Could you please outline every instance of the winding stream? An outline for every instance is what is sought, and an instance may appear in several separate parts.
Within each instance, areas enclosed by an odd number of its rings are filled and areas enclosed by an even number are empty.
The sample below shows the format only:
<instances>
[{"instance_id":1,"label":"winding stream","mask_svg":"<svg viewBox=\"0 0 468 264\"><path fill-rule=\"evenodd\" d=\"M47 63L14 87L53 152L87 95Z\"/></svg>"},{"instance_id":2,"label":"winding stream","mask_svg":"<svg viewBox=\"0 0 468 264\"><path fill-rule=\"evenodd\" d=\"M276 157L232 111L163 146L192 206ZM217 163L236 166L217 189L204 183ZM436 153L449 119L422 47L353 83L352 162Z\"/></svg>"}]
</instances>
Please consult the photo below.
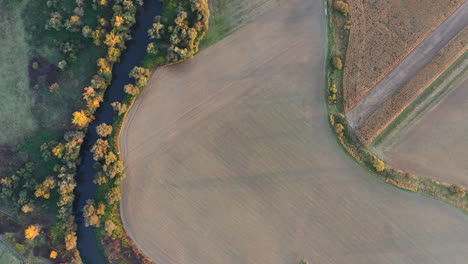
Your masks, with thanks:
<instances>
[{"instance_id":1,"label":"winding stream","mask_svg":"<svg viewBox=\"0 0 468 264\"><path fill-rule=\"evenodd\" d=\"M117 101L122 101L125 95L123 87L132 81L128 73L136 66L140 66L143 59L146 54L146 48L150 41L146 31L152 26L154 16L160 15L162 4L159 0L146 0L144 6L137 9L137 22L133 29L132 34L133 39L127 43L127 49L121 58L120 63L114 65L113 72L113 80L105 95L105 99L102 105L95 114L95 121L90 124L83 147L81 151L82 163L77 173L76 180L78 185L75 191L76 198L74 204L74 213L78 227L78 248L84 263L91 264L100 264L107 263L106 258L101 250L100 250L94 227L85 227L82 209L87 200L96 198L97 185L93 183L96 172L93 166L95 163L91 149L97 139L99 138L96 132L96 126L105 123L109 124L113 123L114 113L111 103Z\"/></svg>"}]
</instances>

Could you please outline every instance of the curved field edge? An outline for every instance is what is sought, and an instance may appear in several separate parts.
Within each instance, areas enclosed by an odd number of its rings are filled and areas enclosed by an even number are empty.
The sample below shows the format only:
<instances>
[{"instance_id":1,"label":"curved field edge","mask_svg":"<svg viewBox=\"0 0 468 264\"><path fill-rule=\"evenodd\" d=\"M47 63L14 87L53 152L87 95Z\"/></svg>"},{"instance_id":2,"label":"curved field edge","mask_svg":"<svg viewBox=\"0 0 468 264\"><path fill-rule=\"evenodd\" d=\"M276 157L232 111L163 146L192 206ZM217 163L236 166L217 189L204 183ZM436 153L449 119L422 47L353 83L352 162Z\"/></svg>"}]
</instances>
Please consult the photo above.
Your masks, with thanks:
<instances>
[{"instance_id":1,"label":"curved field edge","mask_svg":"<svg viewBox=\"0 0 468 264\"><path fill-rule=\"evenodd\" d=\"M153 263L136 245L127 233L122 220L120 204L120 198L117 202L107 206L101 220L105 224L96 226L96 236L101 250L109 263L123 263L119 256L125 256L124 261L132 261L132 263L139 263L146 264ZM138 85L130 84L137 87L137 92L133 94L128 92L123 100L119 102L123 110L118 110L119 114L115 116L112 125L112 131L108 137L109 145L108 153L116 153L117 162L122 162L123 158L120 151L120 135L124 127L127 116L136 101L143 90L149 84L139 85L137 77L134 77ZM181 57L175 60L172 60L164 56L168 53L154 54L148 53L143 60L141 69L145 70L151 75L157 68L182 62L190 58L198 52L198 45L208 32L206 26L199 34L195 41L195 52L187 57ZM106 201L108 194L112 193L115 188L119 188L118 195L120 196L121 179L114 182L110 181L103 184L98 184L97 192L95 201ZM177 7L174 3L181 5L188 5L189 1L183 0L163 1L163 12L161 15L161 21L165 20L172 21L176 17L175 12ZM108 222L113 223L112 231L108 232ZM107 173L96 163L99 172ZM164 38L155 42L164 42ZM209 0L198 0L201 2ZM126 178L124 173L122 178Z\"/></svg>"},{"instance_id":2,"label":"curved field edge","mask_svg":"<svg viewBox=\"0 0 468 264\"><path fill-rule=\"evenodd\" d=\"M468 195L466 195L467 190L461 186L438 181L408 173L398 169L390 167L367 147L362 144L353 130L348 123L344 114L343 83L343 71L335 68L332 64L332 58L339 57L343 58L346 53L349 37L349 31L346 26L348 22L347 17L333 8L332 0L327 0L327 17L328 35L326 75L326 83L328 98L327 108L329 115L329 123L336 137L338 142L348 155L377 178L402 190L413 192L432 198L443 201L459 209L465 213L468 213Z\"/></svg>"},{"instance_id":3,"label":"curved field edge","mask_svg":"<svg viewBox=\"0 0 468 264\"><path fill-rule=\"evenodd\" d=\"M380 154L392 147L403 131L407 131L413 124L427 112L433 109L441 103L445 97L446 97L463 82L464 78L468 73L468 52L466 52L461 56L451 65L414 100L399 116L392 121L370 145L370 147Z\"/></svg>"}]
</instances>

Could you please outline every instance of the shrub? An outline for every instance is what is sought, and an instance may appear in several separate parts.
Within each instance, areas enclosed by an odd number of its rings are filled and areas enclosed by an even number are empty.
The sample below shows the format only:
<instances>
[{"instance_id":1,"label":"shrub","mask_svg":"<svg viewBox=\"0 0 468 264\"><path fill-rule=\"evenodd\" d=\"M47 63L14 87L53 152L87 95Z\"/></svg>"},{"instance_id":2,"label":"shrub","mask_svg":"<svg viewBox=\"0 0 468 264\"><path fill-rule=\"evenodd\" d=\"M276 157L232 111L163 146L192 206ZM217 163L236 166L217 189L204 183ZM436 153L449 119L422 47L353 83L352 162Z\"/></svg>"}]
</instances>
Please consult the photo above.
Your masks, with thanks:
<instances>
[{"instance_id":1,"label":"shrub","mask_svg":"<svg viewBox=\"0 0 468 264\"><path fill-rule=\"evenodd\" d=\"M340 0L336 0L334 3L334 9L340 12L345 16L347 16L349 13L349 4L345 2Z\"/></svg>"},{"instance_id":2,"label":"shrub","mask_svg":"<svg viewBox=\"0 0 468 264\"><path fill-rule=\"evenodd\" d=\"M54 83L53 84L49 86L49 90L50 92L54 92L58 90L60 87L58 83L56 82Z\"/></svg>"},{"instance_id":3,"label":"shrub","mask_svg":"<svg viewBox=\"0 0 468 264\"><path fill-rule=\"evenodd\" d=\"M64 60L63 60L58 63L58 67L63 71L66 67L67 66L67 62Z\"/></svg>"},{"instance_id":4,"label":"shrub","mask_svg":"<svg viewBox=\"0 0 468 264\"><path fill-rule=\"evenodd\" d=\"M33 62L32 64L32 68L35 70L37 70L39 67L39 63L37 62Z\"/></svg>"},{"instance_id":5,"label":"shrub","mask_svg":"<svg viewBox=\"0 0 468 264\"><path fill-rule=\"evenodd\" d=\"M343 68L343 63L341 59L342 58L340 58L336 56L334 58L333 56L332 63L333 67L338 70L342 70Z\"/></svg>"},{"instance_id":6,"label":"shrub","mask_svg":"<svg viewBox=\"0 0 468 264\"><path fill-rule=\"evenodd\" d=\"M449 186L448 189L450 193L454 199L459 199L464 197L466 193L466 192L465 188L459 185L453 184Z\"/></svg>"}]
</instances>

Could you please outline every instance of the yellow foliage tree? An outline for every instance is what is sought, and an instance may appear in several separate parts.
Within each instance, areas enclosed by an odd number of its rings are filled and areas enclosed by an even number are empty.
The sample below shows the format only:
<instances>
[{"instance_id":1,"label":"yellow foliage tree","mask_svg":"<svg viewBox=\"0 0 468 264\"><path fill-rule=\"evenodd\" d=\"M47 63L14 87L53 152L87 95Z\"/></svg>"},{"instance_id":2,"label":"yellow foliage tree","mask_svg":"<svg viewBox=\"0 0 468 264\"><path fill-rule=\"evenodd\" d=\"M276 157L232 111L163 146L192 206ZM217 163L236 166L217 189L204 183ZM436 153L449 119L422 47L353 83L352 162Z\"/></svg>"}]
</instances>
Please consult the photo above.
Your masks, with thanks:
<instances>
[{"instance_id":1,"label":"yellow foliage tree","mask_svg":"<svg viewBox=\"0 0 468 264\"><path fill-rule=\"evenodd\" d=\"M83 89L86 91L82 94L84 100L88 100L90 97L94 97L96 94L94 88L90 86L87 87Z\"/></svg>"},{"instance_id":2,"label":"yellow foliage tree","mask_svg":"<svg viewBox=\"0 0 468 264\"><path fill-rule=\"evenodd\" d=\"M378 158L374 156L373 165L377 172L381 172L385 170L386 166L384 162Z\"/></svg>"},{"instance_id":3,"label":"yellow foliage tree","mask_svg":"<svg viewBox=\"0 0 468 264\"><path fill-rule=\"evenodd\" d=\"M117 16L115 16L114 26L116 27L120 27L124 22L125 21L123 17Z\"/></svg>"},{"instance_id":4,"label":"yellow foliage tree","mask_svg":"<svg viewBox=\"0 0 468 264\"><path fill-rule=\"evenodd\" d=\"M120 43L121 41L121 40L120 36L116 35L116 34L112 32L106 35L104 43L108 46L113 47Z\"/></svg>"},{"instance_id":5,"label":"yellow foliage tree","mask_svg":"<svg viewBox=\"0 0 468 264\"><path fill-rule=\"evenodd\" d=\"M32 210L34 210L32 206L28 204L24 205L23 205L21 209L24 213L29 213L34 211Z\"/></svg>"},{"instance_id":6,"label":"yellow foliage tree","mask_svg":"<svg viewBox=\"0 0 468 264\"><path fill-rule=\"evenodd\" d=\"M59 254L55 251L51 251L49 257L52 259L56 259L58 255Z\"/></svg>"},{"instance_id":7,"label":"yellow foliage tree","mask_svg":"<svg viewBox=\"0 0 468 264\"><path fill-rule=\"evenodd\" d=\"M52 150L53 155L58 158L62 158L63 156L63 155L65 148L64 144L60 143L58 145L57 143L57 147L56 145Z\"/></svg>"},{"instance_id":8,"label":"yellow foliage tree","mask_svg":"<svg viewBox=\"0 0 468 264\"><path fill-rule=\"evenodd\" d=\"M80 111L74 112L73 115L72 123L79 127L79 128L83 128L87 126L91 121L92 119L86 115L86 113L82 110Z\"/></svg>"},{"instance_id":9,"label":"yellow foliage tree","mask_svg":"<svg viewBox=\"0 0 468 264\"><path fill-rule=\"evenodd\" d=\"M74 232L67 234L65 238L65 246L67 250L73 250L76 246L77 240L76 233Z\"/></svg>"},{"instance_id":10,"label":"yellow foliage tree","mask_svg":"<svg viewBox=\"0 0 468 264\"><path fill-rule=\"evenodd\" d=\"M25 231L25 235L26 239L28 239L32 240L38 236L40 232L40 227L36 225L30 225Z\"/></svg>"}]
</instances>

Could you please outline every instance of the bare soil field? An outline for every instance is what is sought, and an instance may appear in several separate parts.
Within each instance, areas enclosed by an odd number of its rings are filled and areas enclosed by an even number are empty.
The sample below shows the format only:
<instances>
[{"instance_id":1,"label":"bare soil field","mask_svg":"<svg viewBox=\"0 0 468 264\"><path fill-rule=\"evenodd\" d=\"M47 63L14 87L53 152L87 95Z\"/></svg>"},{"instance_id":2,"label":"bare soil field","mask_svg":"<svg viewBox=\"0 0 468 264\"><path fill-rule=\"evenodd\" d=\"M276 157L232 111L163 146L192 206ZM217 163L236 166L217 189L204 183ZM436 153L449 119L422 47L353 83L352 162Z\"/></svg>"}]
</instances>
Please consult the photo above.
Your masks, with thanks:
<instances>
[{"instance_id":1,"label":"bare soil field","mask_svg":"<svg viewBox=\"0 0 468 264\"><path fill-rule=\"evenodd\" d=\"M378 108L358 129L357 133L361 138L365 144L370 144L400 113L420 94L428 87L451 65L462 55L468 50L468 27L461 31L457 36L444 46L436 56L420 71L415 75L401 88L382 104Z\"/></svg>"},{"instance_id":2,"label":"bare soil field","mask_svg":"<svg viewBox=\"0 0 468 264\"><path fill-rule=\"evenodd\" d=\"M393 146L388 151L384 152L384 156L388 163L398 168L423 176L446 182L468 186L468 165L466 151L468 148L468 124L466 121L466 115L468 112L468 80L466 80L434 109L426 114L404 134L402 134Z\"/></svg>"},{"instance_id":3,"label":"bare soil field","mask_svg":"<svg viewBox=\"0 0 468 264\"><path fill-rule=\"evenodd\" d=\"M371 1L361 1L349 1L352 26L345 66L344 81L345 108L347 112L409 53L433 30L437 28L457 7L464 3L464 0L443 0L439 1L427 0L419 0Z\"/></svg>"},{"instance_id":4,"label":"bare soil field","mask_svg":"<svg viewBox=\"0 0 468 264\"><path fill-rule=\"evenodd\" d=\"M306 258L310 263L333 264L340 263L379 264L402 263L408 264L465 263L467 258L468 216L440 202L398 190L373 178L343 153L329 127L325 104L325 24L323 1L292 0L182 64L158 69L130 112L121 136L121 145L128 176L123 184L121 207L122 218L127 231L140 249L157 263L173 264L264 263L278 264L297 263Z\"/></svg>"}]
</instances>

